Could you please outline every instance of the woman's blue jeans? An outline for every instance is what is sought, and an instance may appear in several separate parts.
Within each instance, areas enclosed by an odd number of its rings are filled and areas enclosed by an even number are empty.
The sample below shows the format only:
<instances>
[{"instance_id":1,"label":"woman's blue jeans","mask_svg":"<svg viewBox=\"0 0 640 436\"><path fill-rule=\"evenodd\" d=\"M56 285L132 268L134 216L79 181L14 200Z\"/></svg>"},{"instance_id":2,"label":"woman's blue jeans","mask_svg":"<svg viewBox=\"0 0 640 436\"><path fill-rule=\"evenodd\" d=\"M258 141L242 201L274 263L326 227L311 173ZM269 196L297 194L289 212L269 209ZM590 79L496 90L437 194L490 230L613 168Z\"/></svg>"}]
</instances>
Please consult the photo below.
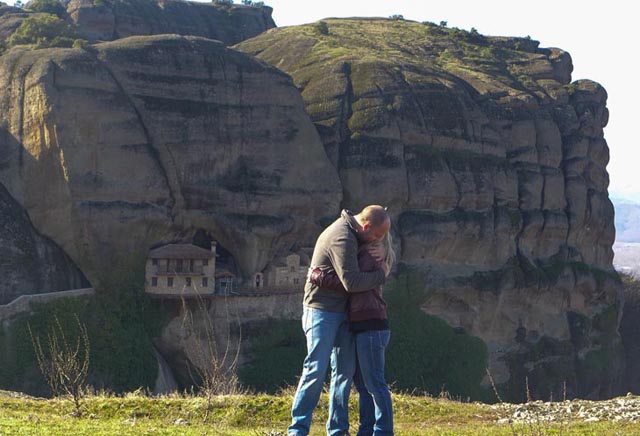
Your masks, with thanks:
<instances>
[{"instance_id":1,"label":"woman's blue jeans","mask_svg":"<svg viewBox=\"0 0 640 436\"><path fill-rule=\"evenodd\" d=\"M347 432L349 428L348 411L349 394L355 368L355 347L353 334L349 330L348 322L346 313L331 312L305 307L303 308L302 326L305 333L307 345L307 355L304 361L302 373L292 407L292 423L288 429L288 435L307 436L311 425L312 414L319 400L330 362L332 370L331 375L329 417L327 424L327 433L331 436Z\"/></svg>"},{"instance_id":2,"label":"woman's blue jeans","mask_svg":"<svg viewBox=\"0 0 640 436\"><path fill-rule=\"evenodd\" d=\"M359 403L360 425L356 436L372 436L393 435L393 414L391 396L384 376L385 360L385 350L389 342L390 336L390 330L375 330L356 333L356 343L357 365L354 383L359 393Z\"/></svg>"}]
</instances>

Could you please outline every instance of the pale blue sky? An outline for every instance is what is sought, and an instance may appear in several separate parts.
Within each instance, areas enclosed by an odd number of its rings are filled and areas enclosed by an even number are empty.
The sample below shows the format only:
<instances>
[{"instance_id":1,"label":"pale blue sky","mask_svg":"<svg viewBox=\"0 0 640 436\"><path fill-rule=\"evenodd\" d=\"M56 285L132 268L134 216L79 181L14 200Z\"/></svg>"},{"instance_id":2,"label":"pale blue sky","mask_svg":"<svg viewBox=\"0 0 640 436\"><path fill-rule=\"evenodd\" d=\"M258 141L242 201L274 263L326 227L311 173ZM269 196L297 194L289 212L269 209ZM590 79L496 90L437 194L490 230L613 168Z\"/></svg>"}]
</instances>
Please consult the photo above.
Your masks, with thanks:
<instances>
[{"instance_id":1,"label":"pale blue sky","mask_svg":"<svg viewBox=\"0 0 640 436\"><path fill-rule=\"evenodd\" d=\"M610 120L605 133L611 152L611 160L608 167L611 179L610 192L612 196L633 199L640 202L640 170L637 166L640 159L638 137L633 134L632 127L635 123L632 106L640 103L640 91L636 83L636 52L634 43L639 40L636 28L640 15L632 10L633 3L620 0L597 2L590 0L537 0L533 2L519 2L503 0L451 0L447 1L389 0L320 0L316 1L290 0L265 0L266 4L274 8L273 17L279 27L313 22L326 17L372 16L387 17L393 14L401 14L407 19L418 21L448 22L449 27L457 27L469 30L474 26L481 34L507 36L529 36L540 41L542 47L558 47L570 53L574 64L573 80L587 78L599 82L607 89Z\"/></svg>"}]
</instances>

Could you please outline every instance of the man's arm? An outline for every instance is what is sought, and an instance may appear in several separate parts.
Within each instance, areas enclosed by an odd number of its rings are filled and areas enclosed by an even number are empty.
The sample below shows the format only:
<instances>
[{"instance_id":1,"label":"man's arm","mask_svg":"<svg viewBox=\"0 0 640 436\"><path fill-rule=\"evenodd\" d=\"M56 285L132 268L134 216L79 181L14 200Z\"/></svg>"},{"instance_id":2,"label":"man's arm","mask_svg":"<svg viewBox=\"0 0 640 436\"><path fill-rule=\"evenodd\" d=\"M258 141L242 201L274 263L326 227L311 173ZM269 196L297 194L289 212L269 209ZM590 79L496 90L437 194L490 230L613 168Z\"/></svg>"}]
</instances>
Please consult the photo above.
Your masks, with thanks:
<instances>
[{"instance_id":1,"label":"man's arm","mask_svg":"<svg viewBox=\"0 0 640 436\"><path fill-rule=\"evenodd\" d=\"M332 241L327 248L328 256L337 275L347 292L354 293L367 291L385 282L385 272L381 269L371 272L361 272L359 268L357 254L358 250L357 241L353 238L346 236L339 236Z\"/></svg>"}]
</instances>

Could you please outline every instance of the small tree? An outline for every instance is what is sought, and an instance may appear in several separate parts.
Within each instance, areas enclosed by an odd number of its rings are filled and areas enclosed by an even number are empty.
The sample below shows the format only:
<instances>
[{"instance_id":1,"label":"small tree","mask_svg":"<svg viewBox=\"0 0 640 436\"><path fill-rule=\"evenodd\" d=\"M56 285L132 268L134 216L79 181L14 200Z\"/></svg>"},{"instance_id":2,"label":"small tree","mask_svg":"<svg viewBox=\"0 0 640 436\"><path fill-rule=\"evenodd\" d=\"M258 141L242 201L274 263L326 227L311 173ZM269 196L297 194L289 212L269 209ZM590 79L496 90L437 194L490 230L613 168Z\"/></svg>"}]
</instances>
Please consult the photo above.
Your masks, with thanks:
<instances>
[{"instance_id":1,"label":"small tree","mask_svg":"<svg viewBox=\"0 0 640 436\"><path fill-rule=\"evenodd\" d=\"M395 14L388 17L391 19L396 20L404 20L404 19L403 15L399 14Z\"/></svg>"},{"instance_id":2,"label":"small tree","mask_svg":"<svg viewBox=\"0 0 640 436\"><path fill-rule=\"evenodd\" d=\"M20 25L7 41L9 46L13 46L23 44L34 44L36 48L57 47L72 47L75 33L73 27L54 15L47 14L32 16L24 19Z\"/></svg>"},{"instance_id":3,"label":"small tree","mask_svg":"<svg viewBox=\"0 0 640 436\"><path fill-rule=\"evenodd\" d=\"M75 345L70 344L57 316L55 316L55 323L47 334L47 340L44 349L39 336L33 334L30 323L28 326L38 365L54 396L68 396L74 404L76 418L82 416L81 403L85 393L86 381L90 359L90 345L86 326L82 324L76 314L75 318L78 329L78 333Z\"/></svg>"},{"instance_id":4,"label":"small tree","mask_svg":"<svg viewBox=\"0 0 640 436\"><path fill-rule=\"evenodd\" d=\"M324 21L320 21L316 23L315 23L314 27L317 32L323 35L328 35L329 33L329 28L326 22Z\"/></svg>"},{"instance_id":5,"label":"small tree","mask_svg":"<svg viewBox=\"0 0 640 436\"><path fill-rule=\"evenodd\" d=\"M439 25L442 27L446 27L448 26L448 22L446 21L440 21Z\"/></svg>"},{"instance_id":6,"label":"small tree","mask_svg":"<svg viewBox=\"0 0 640 436\"><path fill-rule=\"evenodd\" d=\"M194 320L194 311L190 309L187 302L183 297L182 302L184 310L183 327L188 336L193 336L194 340L189 344L185 344L186 354L191 364L188 368L192 379L196 384L200 384L200 388L207 401L207 405L203 421L207 421L209 413L212 407L212 399L214 395L223 394L235 394L239 389L239 381L236 373L241 343L241 330L238 336L235 353L231 350L232 340L231 329L232 323L228 304L225 296L225 308L224 343L219 347L214 321L206 306L203 298L196 288L196 307L201 319L200 324ZM237 325L240 330L240 323L237 319Z\"/></svg>"}]
</instances>

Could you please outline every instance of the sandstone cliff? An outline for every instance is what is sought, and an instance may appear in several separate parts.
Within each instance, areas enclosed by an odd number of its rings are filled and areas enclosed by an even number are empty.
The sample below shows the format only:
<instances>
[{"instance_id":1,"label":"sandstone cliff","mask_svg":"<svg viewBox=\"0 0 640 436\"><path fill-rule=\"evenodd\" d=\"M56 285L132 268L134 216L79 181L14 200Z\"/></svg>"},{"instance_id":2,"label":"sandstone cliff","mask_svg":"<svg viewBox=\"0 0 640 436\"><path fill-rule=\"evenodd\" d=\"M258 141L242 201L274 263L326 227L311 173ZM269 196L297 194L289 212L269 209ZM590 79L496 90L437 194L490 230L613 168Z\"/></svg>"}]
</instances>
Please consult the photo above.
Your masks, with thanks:
<instances>
[{"instance_id":1,"label":"sandstone cliff","mask_svg":"<svg viewBox=\"0 0 640 436\"><path fill-rule=\"evenodd\" d=\"M212 40L192 37L158 36L129 38L98 45L94 51L55 49L28 51L17 47L0 58L0 132L2 139L1 182L28 213L36 228L61 246L96 287L102 273L108 272L110 259L134 252L145 252L153 244L185 239L200 229L230 251L239 266L241 276L251 279L254 272L262 270L277 252L298 244L312 244L323 218L338 211L341 190L338 179L326 156L318 134L304 111L301 99L290 78L281 72Z\"/></svg>"},{"instance_id":2,"label":"sandstone cliff","mask_svg":"<svg viewBox=\"0 0 640 436\"><path fill-rule=\"evenodd\" d=\"M490 352L490 368L497 382L521 391L526 376L546 395L565 379L573 393L590 396L609 395L618 383L616 372L621 363L617 319L620 310L619 281L612 268L613 210L607 194L608 147L602 133L608 118L605 89L591 81L570 82L572 67L570 55L558 49L539 49L537 41L521 38L490 38L471 32L400 20L372 19L331 19L312 25L275 29L235 46L289 73L300 88L306 108L321 135L328 155L339 173L344 193L343 206L355 209L372 202L389 206L394 216L393 225L402 261L422 272L427 295L422 309L485 340Z\"/></svg>"},{"instance_id":3,"label":"sandstone cliff","mask_svg":"<svg viewBox=\"0 0 640 436\"><path fill-rule=\"evenodd\" d=\"M258 7L238 5L219 5L208 3L173 0L106 0L102 1L84 0L70 0L67 4L67 12L70 18L78 27L80 34L90 40L113 40L136 35L173 34L199 36L219 40L227 44L233 44L257 35L268 29L275 27L271 14L272 10L269 6Z\"/></svg>"},{"instance_id":4,"label":"sandstone cliff","mask_svg":"<svg viewBox=\"0 0 640 436\"><path fill-rule=\"evenodd\" d=\"M83 0L72 0L65 2L67 14L61 13L64 19L74 25L78 37L93 41L109 41L137 35L173 34L197 36L223 41L226 45L234 44L257 35L276 26L271 16L272 9L267 6L224 5L176 0L107 0L103 1ZM27 8L23 9L0 4L0 47L27 17L45 14L32 11Z\"/></svg>"}]
</instances>

